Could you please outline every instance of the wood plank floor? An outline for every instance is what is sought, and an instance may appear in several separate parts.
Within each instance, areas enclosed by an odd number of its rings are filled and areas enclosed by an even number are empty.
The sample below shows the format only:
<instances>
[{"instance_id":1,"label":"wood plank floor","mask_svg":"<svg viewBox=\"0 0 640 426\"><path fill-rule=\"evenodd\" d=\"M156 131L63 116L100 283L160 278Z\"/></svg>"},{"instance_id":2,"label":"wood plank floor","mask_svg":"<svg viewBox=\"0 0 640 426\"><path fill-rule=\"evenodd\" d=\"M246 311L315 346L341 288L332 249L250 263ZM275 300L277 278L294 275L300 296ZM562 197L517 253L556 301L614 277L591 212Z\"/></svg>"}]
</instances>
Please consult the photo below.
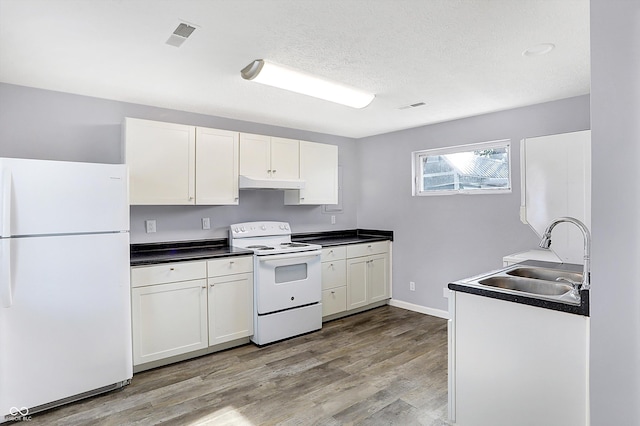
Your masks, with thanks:
<instances>
[{"instance_id":1,"label":"wood plank floor","mask_svg":"<svg viewBox=\"0 0 640 426\"><path fill-rule=\"evenodd\" d=\"M136 374L131 385L120 390L31 416L31 425L126 425L130 424L221 425L432 425L447 425L447 320L388 306L384 306L356 315L326 323L320 331L259 348L252 344Z\"/></svg>"}]
</instances>

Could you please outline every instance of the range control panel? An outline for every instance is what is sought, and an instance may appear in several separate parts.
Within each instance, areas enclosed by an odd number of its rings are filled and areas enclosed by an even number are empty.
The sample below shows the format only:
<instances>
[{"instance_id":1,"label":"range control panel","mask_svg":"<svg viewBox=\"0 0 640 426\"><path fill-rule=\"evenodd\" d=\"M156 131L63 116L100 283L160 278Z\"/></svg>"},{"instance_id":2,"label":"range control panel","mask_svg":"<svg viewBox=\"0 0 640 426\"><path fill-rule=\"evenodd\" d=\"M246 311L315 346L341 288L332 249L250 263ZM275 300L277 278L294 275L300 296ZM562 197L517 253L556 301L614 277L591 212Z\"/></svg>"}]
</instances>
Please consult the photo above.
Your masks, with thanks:
<instances>
[{"instance_id":1,"label":"range control panel","mask_svg":"<svg viewBox=\"0 0 640 426\"><path fill-rule=\"evenodd\" d=\"M261 222L249 222L234 224L230 225L230 233L232 238L236 239L240 238L261 237L267 236L288 235L292 233L288 222L263 221Z\"/></svg>"}]
</instances>

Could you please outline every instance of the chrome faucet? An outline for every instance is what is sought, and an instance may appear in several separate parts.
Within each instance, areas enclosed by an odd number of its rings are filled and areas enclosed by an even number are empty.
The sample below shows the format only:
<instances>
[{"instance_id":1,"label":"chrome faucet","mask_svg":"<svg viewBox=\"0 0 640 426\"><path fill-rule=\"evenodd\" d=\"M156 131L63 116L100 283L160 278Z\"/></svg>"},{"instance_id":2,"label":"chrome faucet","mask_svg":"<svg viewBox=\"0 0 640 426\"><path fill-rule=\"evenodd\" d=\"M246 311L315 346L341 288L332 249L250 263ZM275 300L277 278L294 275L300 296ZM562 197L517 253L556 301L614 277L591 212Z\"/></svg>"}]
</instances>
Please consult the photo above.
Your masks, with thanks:
<instances>
[{"instance_id":1,"label":"chrome faucet","mask_svg":"<svg viewBox=\"0 0 640 426\"><path fill-rule=\"evenodd\" d=\"M541 241L539 245L542 248L549 249L551 245L551 233L555 226L562 222L566 222L574 224L582 231L584 240L584 253L583 276L581 283L576 283L570 280L565 280L572 284L576 293L579 289L590 290L590 254L591 238L590 233L586 225L579 220L571 217L562 217L553 221L545 230Z\"/></svg>"}]
</instances>

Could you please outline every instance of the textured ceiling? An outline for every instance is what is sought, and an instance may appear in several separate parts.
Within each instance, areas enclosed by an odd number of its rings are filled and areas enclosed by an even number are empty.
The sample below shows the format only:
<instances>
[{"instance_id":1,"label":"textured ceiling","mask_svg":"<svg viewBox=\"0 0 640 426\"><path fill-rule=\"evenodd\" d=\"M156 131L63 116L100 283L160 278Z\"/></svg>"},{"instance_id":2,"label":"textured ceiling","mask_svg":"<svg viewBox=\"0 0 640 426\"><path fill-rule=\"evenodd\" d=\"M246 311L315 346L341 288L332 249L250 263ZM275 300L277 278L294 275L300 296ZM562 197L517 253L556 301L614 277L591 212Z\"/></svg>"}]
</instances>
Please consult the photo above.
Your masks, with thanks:
<instances>
[{"instance_id":1,"label":"textured ceiling","mask_svg":"<svg viewBox=\"0 0 640 426\"><path fill-rule=\"evenodd\" d=\"M0 81L9 83L162 107L350 137L361 137L589 93L589 0L0 0ZM376 99L368 107L358 110L242 80L239 71L254 59L267 59L376 93ZM191 37L179 48L164 43L181 21L198 27ZM556 49L546 56L524 57L521 52L538 43L555 43ZM418 102L427 104L417 108L399 109Z\"/></svg>"}]
</instances>

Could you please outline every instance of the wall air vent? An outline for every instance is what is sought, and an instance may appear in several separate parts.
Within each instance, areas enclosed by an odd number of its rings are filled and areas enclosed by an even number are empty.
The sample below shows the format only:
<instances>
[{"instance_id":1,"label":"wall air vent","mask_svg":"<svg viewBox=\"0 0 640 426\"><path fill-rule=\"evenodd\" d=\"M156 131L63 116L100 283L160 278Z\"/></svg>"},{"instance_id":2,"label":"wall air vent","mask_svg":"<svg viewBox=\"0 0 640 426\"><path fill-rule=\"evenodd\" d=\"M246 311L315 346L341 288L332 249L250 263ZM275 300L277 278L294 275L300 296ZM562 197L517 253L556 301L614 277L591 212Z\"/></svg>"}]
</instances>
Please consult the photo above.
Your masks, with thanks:
<instances>
[{"instance_id":1,"label":"wall air vent","mask_svg":"<svg viewBox=\"0 0 640 426\"><path fill-rule=\"evenodd\" d=\"M416 103L400 107L398 109L402 110L414 108L415 108L427 105L426 104L425 102L420 102Z\"/></svg>"},{"instance_id":2,"label":"wall air vent","mask_svg":"<svg viewBox=\"0 0 640 426\"><path fill-rule=\"evenodd\" d=\"M185 23L180 23L174 31L166 42L166 44L177 47L180 47L189 36L195 31L196 27L189 25Z\"/></svg>"}]
</instances>

